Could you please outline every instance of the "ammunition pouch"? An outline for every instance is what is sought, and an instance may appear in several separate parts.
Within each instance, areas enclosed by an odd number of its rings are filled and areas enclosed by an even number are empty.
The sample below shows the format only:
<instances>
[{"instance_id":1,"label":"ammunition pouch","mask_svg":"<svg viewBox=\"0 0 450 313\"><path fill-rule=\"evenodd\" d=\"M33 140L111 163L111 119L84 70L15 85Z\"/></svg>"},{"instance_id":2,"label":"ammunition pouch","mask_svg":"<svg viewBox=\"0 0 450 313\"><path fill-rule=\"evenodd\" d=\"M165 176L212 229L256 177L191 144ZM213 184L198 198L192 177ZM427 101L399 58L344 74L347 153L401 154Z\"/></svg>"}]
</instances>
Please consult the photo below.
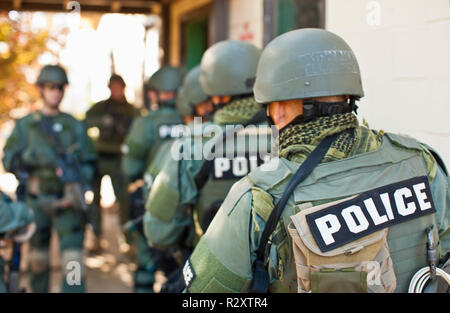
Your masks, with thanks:
<instances>
[{"instance_id":1,"label":"ammunition pouch","mask_svg":"<svg viewBox=\"0 0 450 313\"><path fill-rule=\"evenodd\" d=\"M293 241L293 248L297 274L298 292L346 292L393 292L396 287L396 280L387 240L388 229L383 229L327 252L322 252L316 243L306 220L306 215L350 199L345 199L303 210L292 216L288 229Z\"/></svg>"}]
</instances>

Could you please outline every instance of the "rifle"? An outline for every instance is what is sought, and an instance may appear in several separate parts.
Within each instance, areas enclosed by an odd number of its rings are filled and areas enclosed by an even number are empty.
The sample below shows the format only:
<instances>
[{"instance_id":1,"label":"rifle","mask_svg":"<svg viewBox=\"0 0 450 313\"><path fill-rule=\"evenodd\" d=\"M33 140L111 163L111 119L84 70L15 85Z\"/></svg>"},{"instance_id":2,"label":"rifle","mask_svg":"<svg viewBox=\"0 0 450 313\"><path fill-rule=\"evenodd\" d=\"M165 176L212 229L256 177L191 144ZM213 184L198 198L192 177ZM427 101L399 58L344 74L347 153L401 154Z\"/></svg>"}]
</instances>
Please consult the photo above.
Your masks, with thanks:
<instances>
[{"instance_id":1,"label":"rifle","mask_svg":"<svg viewBox=\"0 0 450 313\"><path fill-rule=\"evenodd\" d=\"M143 188L144 182L142 179L138 179L137 181L129 185L128 190L130 195L129 212L129 219L122 227L122 231L131 233L135 231L139 231L143 235L143 219L145 212L145 204Z\"/></svg>"},{"instance_id":2,"label":"rifle","mask_svg":"<svg viewBox=\"0 0 450 313\"><path fill-rule=\"evenodd\" d=\"M142 231L143 233L143 224L144 214L127 222L122 226L122 230L125 232L127 232L131 233L135 231Z\"/></svg>"},{"instance_id":3,"label":"rifle","mask_svg":"<svg viewBox=\"0 0 450 313\"><path fill-rule=\"evenodd\" d=\"M90 205L87 204L84 197L85 192L92 189L82 176L79 163L73 155L76 145L73 145L66 151L61 150L63 146L58 136L55 132L50 117L41 114L41 119L39 123L40 128L43 133L49 140L56 152L56 161L57 165L61 170L59 177L62 184L64 184L64 189L65 193L70 195L74 202L74 209L83 222L87 223L94 233L94 224L92 220L92 211Z\"/></svg>"}]
</instances>

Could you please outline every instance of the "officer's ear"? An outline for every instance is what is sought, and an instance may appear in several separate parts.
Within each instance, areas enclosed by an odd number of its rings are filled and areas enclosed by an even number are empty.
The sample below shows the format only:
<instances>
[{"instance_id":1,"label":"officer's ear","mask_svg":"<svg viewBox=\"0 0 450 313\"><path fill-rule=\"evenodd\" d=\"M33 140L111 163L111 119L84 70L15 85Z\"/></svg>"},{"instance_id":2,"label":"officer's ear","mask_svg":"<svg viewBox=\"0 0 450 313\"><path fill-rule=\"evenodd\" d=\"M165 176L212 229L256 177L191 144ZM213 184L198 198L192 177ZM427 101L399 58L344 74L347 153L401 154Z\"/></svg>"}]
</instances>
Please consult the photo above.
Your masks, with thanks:
<instances>
[{"instance_id":1,"label":"officer's ear","mask_svg":"<svg viewBox=\"0 0 450 313\"><path fill-rule=\"evenodd\" d=\"M299 99L292 100L288 100L276 102L272 102L269 106L269 112L275 125L280 129L284 128L287 125L299 116L303 114L303 102Z\"/></svg>"},{"instance_id":2,"label":"officer's ear","mask_svg":"<svg viewBox=\"0 0 450 313\"><path fill-rule=\"evenodd\" d=\"M267 112L270 117L272 118L273 122L277 127L282 128L284 124L286 117L286 108L283 102L276 101L269 104L267 108L268 112Z\"/></svg>"}]
</instances>

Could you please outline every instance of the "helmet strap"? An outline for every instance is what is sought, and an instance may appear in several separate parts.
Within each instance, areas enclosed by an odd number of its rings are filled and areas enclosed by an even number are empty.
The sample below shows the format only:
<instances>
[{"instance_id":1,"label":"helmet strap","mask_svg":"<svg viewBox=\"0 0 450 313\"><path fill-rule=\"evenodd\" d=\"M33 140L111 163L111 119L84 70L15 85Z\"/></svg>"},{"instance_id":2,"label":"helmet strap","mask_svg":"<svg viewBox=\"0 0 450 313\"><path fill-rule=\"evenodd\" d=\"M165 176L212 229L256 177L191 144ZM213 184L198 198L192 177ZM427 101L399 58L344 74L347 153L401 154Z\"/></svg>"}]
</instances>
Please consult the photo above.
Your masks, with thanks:
<instances>
[{"instance_id":1,"label":"helmet strap","mask_svg":"<svg viewBox=\"0 0 450 313\"><path fill-rule=\"evenodd\" d=\"M279 132L291 125L303 123L306 123L320 117L331 116L337 114L349 113L353 111L357 114L358 105L357 107L356 102L358 98L354 96L350 96L348 101L338 102L323 102L317 101L313 99L303 99L303 114L299 115L296 117L284 127ZM270 115L266 116L267 121L270 126L276 125Z\"/></svg>"},{"instance_id":2,"label":"helmet strap","mask_svg":"<svg viewBox=\"0 0 450 313\"><path fill-rule=\"evenodd\" d=\"M312 99L307 99L303 100L303 108L304 122L307 122L319 117L330 116L337 114L349 113L353 111L357 114L358 107L356 103L357 98L354 96L350 96L349 101L337 102L323 102Z\"/></svg>"}]
</instances>

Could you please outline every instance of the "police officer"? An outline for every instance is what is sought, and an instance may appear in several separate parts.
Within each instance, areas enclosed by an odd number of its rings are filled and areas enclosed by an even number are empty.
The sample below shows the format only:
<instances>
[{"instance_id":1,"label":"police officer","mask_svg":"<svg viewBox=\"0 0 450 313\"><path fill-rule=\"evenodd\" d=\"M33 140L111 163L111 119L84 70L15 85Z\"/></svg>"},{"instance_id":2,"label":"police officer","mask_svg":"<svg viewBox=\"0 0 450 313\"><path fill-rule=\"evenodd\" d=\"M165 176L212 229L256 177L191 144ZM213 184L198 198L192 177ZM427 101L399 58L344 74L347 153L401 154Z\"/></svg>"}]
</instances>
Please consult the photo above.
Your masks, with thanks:
<instances>
[{"instance_id":1,"label":"police officer","mask_svg":"<svg viewBox=\"0 0 450 313\"><path fill-rule=\"evenodd\" d=\"M49 282L49 246L52 226L54 227L59 238L61 261L63 271L62 282L62 292L85 292L85 273L83 261L83 245L85 225L84 218L74 209L75 205L74 198L64 192L69 188L60 180L65 174L60 162L62 155L70 155L78 165L77 175L86 183L92 180L95 168L96 156L94 145L88 136L84 125L69 115L60 111L59 106L64 95L64 90L68 82L65 70L57 65L47 65L42 68L37 80L37 84L41 94L43 105L41 109L17 120L12 133L7 140L4 150L3 164L7 171L16 172L15 166L17 158L21 159L28 170L26 204L33 209L37 230L30 242L30 283L33 292L48 292ZM69 284L66 279L66 275L74 266L68 267L69 262L80 270L73 284Z\"/></svg>"},{"instance_id":2,"label":"police officer","mask_svg":"<svg viewBox=\"0 0 450 313\"><path fill-rule=\"evenodd\" d=\"M137 273L136 280L139 280L139 285L135 288L137 292L153 292L154 276L154 272L164 261L173 265L175 260L180 267L184 262L184 260L179 260L177 253L162 253L149 247L143 232L141 215L136 221L137 230L136 235L138 268L147 268L148 272ZM176 100L176 107L185 122L185 127L193 128L192 124L194 116L202 116L195 113L195 101L202 107L201 113L206 116L207 114L212 112L212 106L207 95L203 93L199 86L198 79L200 71L198 65L188 73L184 79ZM171 139L163 142L143 175L144 184L142 188L143 192L144 204L152 187L153 180L167 161L171 159L167 157L171 152L171 148L175 141L184 139ZM193 83L193 79L197 81L197 86ZM171 273L167 273L169 277Z\"/></svg>"},{"instance_id":3,"label":"police officer","mask_svg":"<svg viewBox=\"0 0 450 313\"><path fill-rule=\"evenodd\" d=\"M232 184L247 173L250 158L254 159L256 164L260 156L258 147L250 147L238 139L233 145L234 135L248 143L251 136L242 132L232 133L230 137L224 140L222 136L227 125L233 127L247 123L261 112L261 107L253 99L252 90L260 49L249 43L229 40L218 43L209 48L202 57L200 74L198 79L202 89L212 100L215 105L213 119L214 123L204 123L199 133L195 131L178 146L172 146L172 153L180 151L182 155L178 158L174 153L155 180L146 205L147 211L144 220L144 229L150 245L162 249L189 244L192 248L208 226L208 215L216 209L225 196ZM209 149L215 142L214 157L206 159ZM224 131L218 136L212 136L208 129L216 129ZM202 104L195 106L197 112L202 111ZM267 132L262 139L268 141ZM266 120L255 120L255 124ZM231 145L225 144L228 139ZM255 138L260 133L255 132ZM240 163L240 167L233 166Z\"/></svg>"},{"instance_id":4,"label":"police officer","mask_svg":"<svg viewBox=\"0 0 450 313\"><path fill-rule=\"evenodd\" d=\"M34 233L36 226L33 220L33 215L32 210L21 202L13 202L9 197L2 193L0 193L0 244L4 242L10 243L12 241L20 244L26 242ZM4 273L5 261L0 254L0 293L8 292L8 289L4 281ZM4 248L2 244L0 248ZM17 268L18 272L21 268ZM19 280L19 276L15 279ZM9 281L9 285L13 282ZM11 271L11 264L9 270ZM10 280L11 278L11 273L10 274Z\"/></svg>"},{"instance_id":5,"label":"police officer","mask_svg":"<svg viewBox=\"0 0 450 313\"><path fill-rule=\"evenodd\" d=\"M176 106L183 118L187 128L184 133L190 133L194 128L194 117L198 117L201 120L206 121L208 115L212 112L213 108L212 104L209 100L209 96L202 91L198 80L200 73L200 68L197 66L188 72L183 81L183 84L177 96ZM183 140L185 138L168 140L164 142L148 167L144 176L145 183L143 187L144 197L145 202L152 187L153 180L167 162L171 162L170 154L171 148L175 141ZM171 262L175 261L178 267L182 266L184 262L183 254L187 251L176 250L172 251L167 251L164 254L160 252L148 247L147 241L143 232L139 234L138 247L138 264L141 260L156 261L159 259L151 258L152 255L157 256L165 255L169 257ZM169 281L174 274L168 273ZM162 288L160 292L164 292L166 288Z\"/></svg>"},{"instance_id":6,"label":"police officer","mask_svg":"<svg viewBox=\"0 0 450 313\"><path fill-rule=\"evenodd\" d=\"M155 172L161 162L167 156L161 153L167 149L170 140L183 136L184 132L183 120L175 105L177 92L182 82L182 76L181 69L169 66L164 66L152 75L148 83L150 99L156 99L158 108L137 119L133 124L122 148L124 155L122 162L122 170L130 182L129 189L131 194L129 215L131 219L139 218L144 212L144 203L143 188L149 188L152 180L151 172ZM161 264L167 265L165 270L170 271L175 266L172 260L159 253L148 248L141 232L135 232L134 239L137 246L137 260L138 266L134 274L134 292L153 293L154 273Z\"/></svg>"},{"instance_id":7,"label":"police officer","mask_svg":"<svg viewBox=\"0 0 450 313\"><path fill-rule=\"evenodd\" d=\"M121 159L121 147L130 128L133 119L139 115L138 109L128 102L124 93L126 85L121 75L113 74L110 78L108 87L111 93L110 97L93 105L86 113L85 122L89 133L94 141L98 155L98 170L95 176L93 186L94 196L93 203L96 207L95 230L97 239L93 250L100 249L99 238L101 234L101 219L100 192L101 180L104 175L110 175L115 194L117 196L120 206L120 215L122 222L128 204L127 199L128 195L126 182L120 169Z\"/></svg>"},{"instance_id":8,"label":"police officer","mask_svg":"<svg viewBox=\"0 0 450 313\"><path fill-rule=\"evenodd\" d=\"M182 87L181 87L176 99L176 109L182 117L185 125L180 125L180 130L183 134L193 132L193 127L194 117L199 117L203 122L208 120L213 110L213 106L209 98L209 96L204 93L199 83L200 67L196 66L188 72L183 81ZM171 138L172 139L164 141L161 145L152 161L147 168L144 175L144 182L145 182L143 190L144 200L146 200L150 191L154 179L161 170L167 160L171 159L167 157L170 153L170 150L175 141L184 139ZM190 130L186 129L187 126Z\"/></svg>"},{"instance_id":9,"label":"police officer","mask_svg":"<svg viewBox=\"0 0 450 313\"><path fill-rule=\"evenodd\" d=\"M259 62L254 89L256 101L266 106L268 120L279 128L279 157L253 171L233 186L218 213L183 269L188 292L244 292L248 291L271 292L384 292L389 291L406 292L411 278L417 270L429 264L438 265L437 255L449 252L448 237L442 236L448 229L450 195L449 180L445 173L445 167L431 149L409 137L371 130L357 123L355 101L364 95L357 61L350 47L338 36L328 31L317 29L301 29L286 33L274 39L264 50ZM427 246L427 233L436 243ZM346 200L339 205L334 200ZM338 263L347 264L344 269Z\"/></svg>"},{"instance_id":10,"label":"police officer","mask_svg":"<svg viewBox=\"0 0 450 313\"><path fill-rule=\"evenodd\" d=\"M156 98L158 108L154 111L151 111L146 115L135 120L122 148L124 156L122 163L122 170L132 183L142 177L144 171L156 153L162 141L172 138L176 138L184 135L178 130L182 129L182 119L175 107L175 103L177 91L182 82L182 78L181 69L169 66L164 66L152 75L148 83L150 99Z\"/></svg>"}]
</instances>

